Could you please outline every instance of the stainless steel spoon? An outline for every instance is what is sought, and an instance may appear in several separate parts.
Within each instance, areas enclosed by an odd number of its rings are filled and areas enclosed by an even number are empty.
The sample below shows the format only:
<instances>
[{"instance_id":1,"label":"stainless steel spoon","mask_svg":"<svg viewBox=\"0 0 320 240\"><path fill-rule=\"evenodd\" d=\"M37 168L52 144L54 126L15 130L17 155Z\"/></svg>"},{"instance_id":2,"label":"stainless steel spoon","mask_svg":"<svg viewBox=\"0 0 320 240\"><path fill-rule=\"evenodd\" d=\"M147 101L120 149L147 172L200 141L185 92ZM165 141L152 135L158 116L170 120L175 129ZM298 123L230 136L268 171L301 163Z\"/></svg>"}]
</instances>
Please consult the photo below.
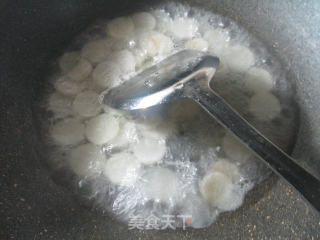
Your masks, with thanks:
<instances>
[{"instance_id":1,"label":"stainless steel spoon","mask_svg":"<svg viewBox=\"0 0 320 240\"><path fill-rule=\"evenodd\" d=\"M216 93L210 88L209 84L214 75L219 64L219 59L201 52L190 50L184 50L170 57L142 72L121 86L112 89L102 94L104 103L114 108L130 110L147 108L159 104L181 98L191 98L196 102L221 124L238 138L241 142L261 159L274 171L300 192L303 197L316 209L320 212L320 181L301 167L288 155L265 137L244 119Z\"/></svg>"}]
</instances>

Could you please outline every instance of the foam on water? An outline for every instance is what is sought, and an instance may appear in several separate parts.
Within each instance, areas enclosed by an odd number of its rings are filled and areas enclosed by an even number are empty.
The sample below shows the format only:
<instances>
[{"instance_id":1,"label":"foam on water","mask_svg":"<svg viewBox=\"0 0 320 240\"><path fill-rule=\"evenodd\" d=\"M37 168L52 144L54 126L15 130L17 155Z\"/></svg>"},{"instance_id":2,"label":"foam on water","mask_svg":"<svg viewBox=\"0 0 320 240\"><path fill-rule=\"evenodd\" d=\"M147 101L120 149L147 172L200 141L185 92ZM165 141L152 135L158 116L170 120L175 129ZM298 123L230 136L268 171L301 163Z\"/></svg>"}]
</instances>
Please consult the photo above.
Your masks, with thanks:
<instances>
[{"instance_id":1,"label":"foam on water","mask_svg":"<svg viewBox=\"0 0 320 240\"><path fill-rule=\"evenodd\" d=\"M74 176L70 182L77 190L80 197L90 199L92 207L115 214L118 218L128 222L132 216L146 217L153 215L160 218L164 215L180 215L191 216L192 220L191 226L197 228L209 226L221 212L234 210L241 206L246 193L269 175L270 171L246 149L195 103L190 100L185 99L144 110L129 112L117 111L98 104L98 95L107 87L119 85L149 66L182 49L191 48L206 51L219 57L221 64L211 83L212 87L219 94L264 134L285 149L291 145L294 137L296 114L293 102L293 90L279 63L258 40L253 37L244 29L232 21L204 10L170 2L161 8L153 9L148 13L140 13L111 20L99 21L81 35L59 61L60 70L56 73L52 84L57 89L48 96L47 110L52 113L50 118L42 117L44 133L48 141L50 165L59 173L65 172ZM267 109L263 111L267 103L254 101L261 95L272 96L273 103L281 103L275 107L277 111ZM79 124L74 126L62 125L67 118ZM97 120L102 119L113 119L109 124ZM53 136L47 131L48 126L54 129ZM65 136L72 129L79 132ZM175 221L176 226L181 226L181 221Z\"/></svg>"}]
</instances>

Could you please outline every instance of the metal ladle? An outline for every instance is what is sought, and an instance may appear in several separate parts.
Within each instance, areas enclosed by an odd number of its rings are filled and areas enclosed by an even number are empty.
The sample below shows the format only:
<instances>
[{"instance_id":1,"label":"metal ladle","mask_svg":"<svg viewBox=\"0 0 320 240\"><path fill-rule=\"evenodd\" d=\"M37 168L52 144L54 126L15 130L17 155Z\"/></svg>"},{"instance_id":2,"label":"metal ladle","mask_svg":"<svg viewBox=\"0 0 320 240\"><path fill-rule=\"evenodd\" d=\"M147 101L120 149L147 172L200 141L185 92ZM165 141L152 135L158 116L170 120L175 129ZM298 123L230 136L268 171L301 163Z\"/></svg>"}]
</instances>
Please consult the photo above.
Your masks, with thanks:
<instances>
[{"instance_id":1,"label":"metal ladle","mask_svg":"<svg viewBox=\"0 0 320 240\"><path fill-rule=\"evenodd\" d=\"M288 155L259 132L244 119L216 93L210 87L210 82L214 75L219 64L219 58L201 52L190 50L185 50L171 56L159 63L142 72L127 82L120 86L103 93L103 103L115 108L129 110L142 109L180 98L188 98L192 99L196 102L223 126L236 136L245 146L253 152L271 168L276 173L282 177L290 184L316 209L320 212L320 181L300 166Z\"/></svg>"}]
</instances>

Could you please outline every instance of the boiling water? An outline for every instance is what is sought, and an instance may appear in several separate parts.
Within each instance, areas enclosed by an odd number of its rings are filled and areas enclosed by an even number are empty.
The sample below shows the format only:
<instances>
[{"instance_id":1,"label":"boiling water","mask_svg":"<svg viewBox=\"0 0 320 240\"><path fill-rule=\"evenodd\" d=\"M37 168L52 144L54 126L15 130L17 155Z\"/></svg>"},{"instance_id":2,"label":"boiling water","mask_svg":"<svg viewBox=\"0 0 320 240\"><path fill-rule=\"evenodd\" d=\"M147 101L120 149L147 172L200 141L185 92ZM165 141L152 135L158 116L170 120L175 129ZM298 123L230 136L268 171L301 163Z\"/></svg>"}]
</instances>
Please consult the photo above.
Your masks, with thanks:
<instances>
[{"instance_id":1,"label":"boiling water","mask_svg":"<svg viewBox=\"0 0 320 240\"><path fill-rule=\"evenodd\" d=\"M149 66L180 50L188 48L206 51L220 58L221 64L211 83L213 88L258 129L284 149L288 149L293 142L296 124L296 114L294 106L292 85L286 78L279 62L269 54L262 44L245 30L230 20L200 9L170 3L160 8L118 19L100 21L79 36L69 50L58 61L59 68L52 78L51 83L54 88L50 93L46 102L46 108L50 113L50 117L41 118L44 128L43 132L48 142L50 164L60 176L66 172L69 183L76 183L74 188L81 198L89 199L94 208L115 214L118 218L130 223L134 219L144 219L146 223L151 216L158 220L159 225L164 216L171 216L175 227L184 226L182 215L193 220L187 224L196 228L206 227L216 219L220 212L234 210L241 206L246 193L269 175L269 171L247 150L203 110L191 100L184 99L147 109L128 112L119 111L100 104L98 95L106 89L114 87L126 81Z\"/></svg>"}]
</instances>

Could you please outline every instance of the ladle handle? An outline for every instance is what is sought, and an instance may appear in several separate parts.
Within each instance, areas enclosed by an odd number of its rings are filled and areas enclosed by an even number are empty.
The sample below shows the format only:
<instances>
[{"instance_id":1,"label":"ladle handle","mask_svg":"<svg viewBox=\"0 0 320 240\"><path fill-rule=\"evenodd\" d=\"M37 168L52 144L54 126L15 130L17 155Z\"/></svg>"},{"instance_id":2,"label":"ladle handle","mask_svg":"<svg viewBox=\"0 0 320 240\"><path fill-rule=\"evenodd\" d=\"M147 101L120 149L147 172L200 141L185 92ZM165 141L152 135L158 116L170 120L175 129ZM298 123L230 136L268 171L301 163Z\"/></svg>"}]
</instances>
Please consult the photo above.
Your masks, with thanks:
<instances>
[{"instance_id":1,"label":"ladle handle","mask_svg":"<svg viewBox=\"0 0 320 240\"><path fill-rule=\"evenodd\" d=\"M255 153L259 157L275 172L282 177L297 190L298 190L305 199L316 209L320 212L320 181L309 173L303 168L298 165L294 160L265 137L244 119L216 93L208 86L208 81L200 82L199 87L193 87L192 95L187 96L194 99L199 104L215 119L238 138L244 145Z\"/></svg>"}]
</instances>

